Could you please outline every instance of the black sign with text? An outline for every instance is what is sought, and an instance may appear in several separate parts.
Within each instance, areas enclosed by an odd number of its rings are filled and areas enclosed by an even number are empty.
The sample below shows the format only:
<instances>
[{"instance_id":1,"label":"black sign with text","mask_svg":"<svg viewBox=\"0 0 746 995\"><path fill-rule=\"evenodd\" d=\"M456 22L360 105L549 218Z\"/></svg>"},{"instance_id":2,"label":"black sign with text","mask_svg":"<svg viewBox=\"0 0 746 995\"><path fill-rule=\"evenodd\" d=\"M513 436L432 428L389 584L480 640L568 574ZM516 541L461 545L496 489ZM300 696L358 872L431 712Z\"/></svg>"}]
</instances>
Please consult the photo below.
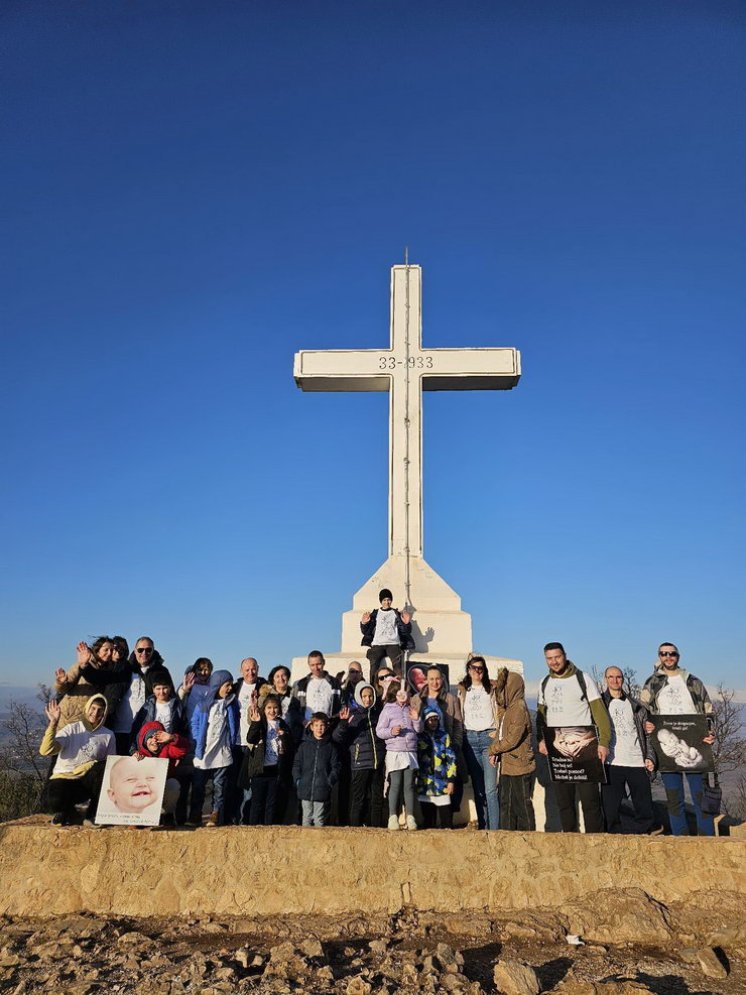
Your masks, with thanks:
<instances>
[{"instance_id":1,"label":"black sign with text","mask_svg":"<svg viewBox=\"0 0 746 995\"><path fill-rule=\"evenodd\" d=\"M547 746L550 777L553 782L572 782L607 783L604 767L598 756L598 738L595 726L590 726L557 727L545 729L545 741Z\"/></svg>"},{"instance_id":2,"label":"black sign with text","mask_svg":"<svg viewBox=\"0 0 746 995\"><path fill-rule=\"evenodd\" d=\"M702 741L708 734L708 723L705 715L693 714L680 714L676 715L651 715L650 719L657 728L650 738L658 759L658 770L662 772L695 772L700 773L713 771L712 746Z\"/></svg>"}]
</instances>

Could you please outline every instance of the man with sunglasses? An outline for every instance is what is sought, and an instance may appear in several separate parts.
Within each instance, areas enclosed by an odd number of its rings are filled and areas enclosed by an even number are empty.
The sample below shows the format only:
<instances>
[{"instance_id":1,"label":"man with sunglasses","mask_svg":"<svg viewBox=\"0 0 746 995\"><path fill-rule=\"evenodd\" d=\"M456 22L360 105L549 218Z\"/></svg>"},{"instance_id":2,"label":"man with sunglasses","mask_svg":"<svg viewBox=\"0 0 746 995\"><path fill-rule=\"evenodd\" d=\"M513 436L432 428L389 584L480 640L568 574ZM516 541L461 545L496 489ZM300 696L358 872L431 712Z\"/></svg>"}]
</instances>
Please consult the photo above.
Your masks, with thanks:
<instances>
[{"instance_id":1,"label":"man with sunglasses","mask_svg":"<svg viewBox=\"0 0 746 995\"><path fill-rule=\"evenodd\" d=\"M128 660L129 672L123 696L118 707L112 724L116 742L117 754L128 755L130 745L130 736L134 718L145 703L147 697L153 693L151 680L148 676L158 672L163 678L164 672L173 685L172 679L165 666L161 654L155 649L153 641L149 636L142 636L136 642L135 647Z\"/></svg>"},{"instance_id":2,"label":"man with sunglasses","mask_svg":"<svg viewBox=\"0 0 746 995\"><path fill-rule=\"evenodd\" d=\"M651 713L660 715L701 714L708 717L708 733L704 738L704 743L711 745L715 738L711 730L713 708L707 689L702 681L679 666L680 654L675 644L665 641L659 646L656 670L646 682L640 694L640 701ZM666 795L672 835L689 835L685 810L684 773L662 771L661 775ZM713 817L702 812L701 805L703 785L703 775L697 772L685 773L695 811L698 835L714 836ZM652 721L645 724L646 733L651 734L656 730Z\"/></svg>"}]
</instances>

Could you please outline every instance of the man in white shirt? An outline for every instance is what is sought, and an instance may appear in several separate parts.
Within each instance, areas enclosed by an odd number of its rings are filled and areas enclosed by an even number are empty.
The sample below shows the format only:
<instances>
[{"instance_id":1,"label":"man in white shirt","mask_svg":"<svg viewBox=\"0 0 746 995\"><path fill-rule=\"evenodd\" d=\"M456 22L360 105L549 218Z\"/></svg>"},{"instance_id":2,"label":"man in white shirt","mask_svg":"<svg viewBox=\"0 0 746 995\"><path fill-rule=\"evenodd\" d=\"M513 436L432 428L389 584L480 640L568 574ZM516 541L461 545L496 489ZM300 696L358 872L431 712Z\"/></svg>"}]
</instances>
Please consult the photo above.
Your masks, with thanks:
<instances>
[{"instance_id":1,"label":"man in white shirt","mask_svg":"<svg viewBox=\"0 0 746 995\"><path fill-rule=\"evenodd\" d=\"M680 654L674 643L664 642L659 646L656 670L646 682L640 694L640 702L653 714L666 715L697 714L712 716L713 708L707 689L702 681L679 666ZM675 772L662 772L661 776L666 793L672 835L689 835L685 811L684 774ZM696 817L698 835L714 836L714 824L713 817L702 812L701 805L703 785L703 774L696 772L686 773ZM715 738L711 731L704 738L703 743L711 745ZM647 722L645 730L649 735L656 731L653 723Z\"/></svg>"},{"instance_id":2,"label":"man in white shirt","mask_svg":"<svg viewBox=\"0 0 746 995\"><path fill-rule=\"evenodd\" d=\"M537 737L539 753L549 755L544 733L546 728L589 726L594 724L598 731L598 756L602 763L606 761L611 737L610 721L598 689L590 676L577 668L567 657L561 643L551 642L544 646L545 659L550 673L541 683L537 703ZM577 813L578 801L582 806L586 832L603 832L604 825L598 784L590 782L566 782L554 781L552 787L559 809L562 832L577 832L579 828Z\"/></svg>"},{"instance_id":3,"label":"man in white shirt","mask_svg":"<svg viewBox=\"0 0 746 995\"><path fill-rule=\"evenodd\" d=\"M608 783L602 786L602 797L607 833L622 833L620 811L626 788L629 788L634 817L635 832L640 833L651 833L654 821L650 777L656 766L656 757L644 728L648 718L648 712L640 702L625 693L623 672L619 667L611 666L606 668L604 675L607 688L601 695L610 716L612 735L606 767Z\"/></svg>"},{"instance_id":4,"label":"man in white shirt","mask_svg":"<svg viewBox=\"0 0 746 995\"><path fill-rule=\"evenodd\" d=\"M246 806L251 796L250 788L245 790L238 786L238 779L245 755L248 751L247 738L249 723L249 710L257 701L260 688L267 683L265 679L259 676L259 666L255 657L243 658L240 667L241 676L234 685L233 690L240 712L240 721L238 738L233 747L233 760L227 782L224 820L226 824L246 824L248 820L248 812Z\"/></svg>"},{"instance_id":5,"label":"man in white shirt","mask_svg":"<svg viewBox=\"0 0 746 995\"><path fill-rule=\"evenodd\" d=\"M330 718L338 713L340 708L340 689L337 680L325 671L325 660L322 653L314 649L308 656L309 675L297 681L293 687L292 694L298 699L303 715L303 721L306 726L314 713L322 712Z\"/></svg>"},{"instance_id":6,"label":"man in white shirt","mask_svg":"<svg viewBox=\"0 0 746 995\"><path fill-rule=\"evenodd\" d=\"M141 636L136 642L134 650L128 661L130 668L129 680L112 722L112 728L116 738L117 753L124 755L129 754L131 731L135 717L152 691L151 674L155 671L166 670L162 655L155 649L153 640L148 636Z\"/></svg>"}]
</instances>

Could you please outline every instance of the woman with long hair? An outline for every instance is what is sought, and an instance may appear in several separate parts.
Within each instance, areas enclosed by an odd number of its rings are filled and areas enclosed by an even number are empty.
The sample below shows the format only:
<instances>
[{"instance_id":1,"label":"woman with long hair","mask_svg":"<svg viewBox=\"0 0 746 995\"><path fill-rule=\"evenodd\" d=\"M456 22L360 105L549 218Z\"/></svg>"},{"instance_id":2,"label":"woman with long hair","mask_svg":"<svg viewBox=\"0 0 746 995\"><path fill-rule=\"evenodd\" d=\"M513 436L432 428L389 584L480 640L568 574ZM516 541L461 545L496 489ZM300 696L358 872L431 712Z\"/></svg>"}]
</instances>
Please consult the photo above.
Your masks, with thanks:
<instances>
[{"instance_id":1,"label":"woman with long hair","mask_svg":"<svg viewBox=\"0 0 746 995\"><path fill-rule=\"evenodd\" d=\"M464 727L464 754L472 783L479 829L498 829L500 823L497 769L490 757L489 750L497 730L497 708L495 692L490 681L484 656L472 655L467 662L465 675L457 688L462 710Z\"/></svg>"}]
</instances>

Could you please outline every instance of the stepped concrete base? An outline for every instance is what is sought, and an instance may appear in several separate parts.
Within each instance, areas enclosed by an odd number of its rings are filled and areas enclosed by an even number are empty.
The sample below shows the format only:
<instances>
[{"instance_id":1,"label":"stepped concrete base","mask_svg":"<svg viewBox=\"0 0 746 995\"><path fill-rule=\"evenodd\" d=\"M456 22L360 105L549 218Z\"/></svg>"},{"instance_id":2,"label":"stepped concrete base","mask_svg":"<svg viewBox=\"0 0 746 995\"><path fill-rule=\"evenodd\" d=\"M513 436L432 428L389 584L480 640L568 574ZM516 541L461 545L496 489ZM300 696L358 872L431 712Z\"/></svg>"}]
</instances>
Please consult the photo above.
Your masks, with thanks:
<instances>
[{"instance_id":1,"label":"stepped concrete base","mask_svg":"<svg viewBox=\"0 0 746 995\"><path fill-rule=\"evenodd\" d=\"M16 823L0 826L0 915L43 916L84 912L124 916L300 914L394 913L406 907L439 912L559 906L603 888L638 887L663 903L684 900L702 890L729 891L746 896L746 840L685 838L460 831L392 832L366 829L275 827L204 829L195 831L163 830L58 828L47 825Z\"/></svg>"},{"instance_id":2,"label":"stepped concrete base","mask_svg":"<svg viewBox=\"0 0 746 995\"><path fill-rule=\"evenodd\" d=\"M389 557L353 596L353 609L342 614L341 652L326 654L327 670L333 674L345 669L353 659L362 662L366 679L369 671L365 647L361 646L360 620L363 613L379 608L378 594L383 587L390 588L394 596L394 605L402 609L406 607L412 612L412 634L416 647L410 655L410 662L448 664L452 686L463 677L466 659L472 650L472 617L462 610L460 597L421 556L394 555ZM499 665L523 674L523 661L485 654L491 678L495 678ZM291 665L293 681L308 674L307 657L295 657ZM474 651L483 653L481 646Z\"/></svg>"}]
</instances>

